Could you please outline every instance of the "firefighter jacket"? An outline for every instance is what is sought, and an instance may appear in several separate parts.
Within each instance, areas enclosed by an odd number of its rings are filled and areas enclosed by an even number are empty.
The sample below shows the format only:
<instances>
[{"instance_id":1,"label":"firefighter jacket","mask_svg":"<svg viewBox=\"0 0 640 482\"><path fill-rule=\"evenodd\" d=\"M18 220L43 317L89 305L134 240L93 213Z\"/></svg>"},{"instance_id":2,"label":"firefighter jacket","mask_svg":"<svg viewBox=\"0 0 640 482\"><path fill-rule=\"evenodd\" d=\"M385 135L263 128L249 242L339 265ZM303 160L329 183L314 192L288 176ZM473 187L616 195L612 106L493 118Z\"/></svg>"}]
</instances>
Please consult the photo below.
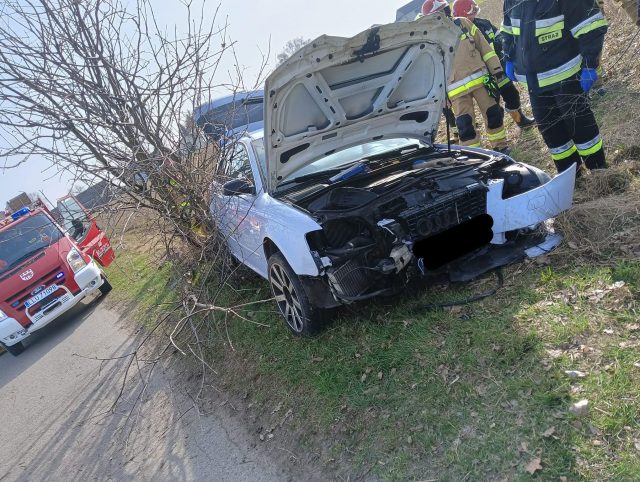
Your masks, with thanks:
<instances>
[{"instance_id":1,"label":"firefighter jacket","mask_svg":"<svg viewBox=\"0 0 640 482\"><path fill-rule=\"evenodd\" d=\"M490 20L486 19L476 18L473 22L480 30L489 44L492 45L497 54L499 59L502 59L503 57L502 37L504 34L500 32L496 26L492 24Z\"/></svg>"},{"instance_id":2,"label":"firefighter jacket","mask_svg":"<svg viewBox=\"0 0 640 482\"><path fill-rule=\"evenodd\" d=\"M495 76L499 82L504 79L504 72L502 66L494 49L487 41L479 28L466 18L457 18L453 20L461 29L461 40L456 53L452 72L449 78L448 93L450 99L469 93L479 88L484 88L485 83L489 81L490 76Z\"/></svg>"},{"instance_id":3,"label":"firefighter jacket","mask_svg":"<svg viewBox=\"0 0 640 482\"><path fill-rule=\"evenodd\" d=\"M595 0L504 0L504 20L501 30L506 34L504 46L505 59L514 62L516 78L520 82L525 83L532 92L548 90L565 80L576 77L583 68L598 68L605 35L607 28L607 23Z\"/></svg>"}]
</instances>

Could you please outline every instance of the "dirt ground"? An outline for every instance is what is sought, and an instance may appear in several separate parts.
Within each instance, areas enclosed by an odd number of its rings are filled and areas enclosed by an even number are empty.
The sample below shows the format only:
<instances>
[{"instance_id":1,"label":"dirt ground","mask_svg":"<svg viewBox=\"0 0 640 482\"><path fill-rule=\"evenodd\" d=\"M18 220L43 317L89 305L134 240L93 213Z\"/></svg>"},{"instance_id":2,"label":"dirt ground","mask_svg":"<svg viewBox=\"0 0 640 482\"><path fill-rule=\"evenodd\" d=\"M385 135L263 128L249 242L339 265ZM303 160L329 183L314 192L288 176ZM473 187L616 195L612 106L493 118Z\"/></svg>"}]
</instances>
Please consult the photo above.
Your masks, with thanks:
<instances>
[{"instance_id":1,"label":"dirt ground","mask_svg":"<svg viewBox=\"0 0 640 482\"><path fill-rule=\"evenodd\" d=\"M193 393L199 382L185 381L176 358L157 367L142 394L142 379L149 375L143 360L132 368L132 377L115 409L111 409L120 392L127 358L100 363L95 358L116 358L128 354L139 344L140 336L124 326L133 324L102 304L94 303L89 306L79 306L63 319L45 329L31 340L25 353L16 359L6 354L0 357L0 412L4 415L0 431L0 481L19 480L196 480L256 481L321 480L306 468L292 467L287 462L289 455L274 444L268 446L246 431L244 424L228 412L232 409L222 402L209 403L206 412L193 403Z\"/></svg>"}]
</instances>

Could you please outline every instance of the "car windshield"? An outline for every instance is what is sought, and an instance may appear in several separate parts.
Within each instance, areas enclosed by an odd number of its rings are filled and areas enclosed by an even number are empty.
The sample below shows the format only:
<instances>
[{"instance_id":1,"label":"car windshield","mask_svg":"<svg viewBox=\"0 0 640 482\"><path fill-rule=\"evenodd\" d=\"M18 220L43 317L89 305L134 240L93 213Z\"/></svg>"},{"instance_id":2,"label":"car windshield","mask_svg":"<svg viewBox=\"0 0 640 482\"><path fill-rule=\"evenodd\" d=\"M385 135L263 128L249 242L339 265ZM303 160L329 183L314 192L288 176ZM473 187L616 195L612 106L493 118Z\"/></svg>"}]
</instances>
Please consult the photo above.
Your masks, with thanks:
<instances>
[{"instance_id":1,"label":"car windshield","mask_svg":"<svg viewBox=\"0 0 640 482\"><path fill-rule=\"evenodd\" d=\"M38 214L14 223L6 229L0 231L0 274L8 271L21 263L29 259L48 247L58 242L64 235L54 223L44 214Z\"/></svg>"},{"instance_id":2,"label":"car windshield","mask_svg":"<svg viewBox=\"0 0 640 482\"><path fill-rule=\"evenodd\" d=\"M355 146L324 157L298 170L282 181L285 182L303 176L332 170L342 166L346 166L356 161L412 145L419 144L419 140L406 138L396 138L392 139L385 139ZM262 138L253 144L261 166L266 172L266 157Z\"/></svg>"}]
</instances>

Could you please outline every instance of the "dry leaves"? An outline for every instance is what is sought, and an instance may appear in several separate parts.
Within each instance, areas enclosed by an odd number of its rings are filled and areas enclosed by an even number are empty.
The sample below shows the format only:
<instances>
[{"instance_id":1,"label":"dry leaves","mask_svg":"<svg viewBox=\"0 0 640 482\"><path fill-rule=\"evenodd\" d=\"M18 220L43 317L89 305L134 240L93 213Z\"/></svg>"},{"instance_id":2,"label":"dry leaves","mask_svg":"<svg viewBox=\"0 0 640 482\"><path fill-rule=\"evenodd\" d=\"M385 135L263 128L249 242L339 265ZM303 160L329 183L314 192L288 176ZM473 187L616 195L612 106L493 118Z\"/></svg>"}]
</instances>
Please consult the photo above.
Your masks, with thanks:
<instances>
[{"instance_id":1,"label":"dry leaves","mask_svg":"<svg viewBox=\"0 0 640 482\"><path fill-rule=\"evenodd\" d=\"M526 468L525 468L528 473L532 475L539 471L543 469L540 458L535 458L527 464Z\"/></svg>"},{"instance_id":2,"label":"dry leaves","mask_svg":"<svg viewBox=\"0 0 640 482\"><path fill-rule=\"evenodd\" d=\"M577 417L583 417L589 414L589 400L582 400L572 405L569 409L570 412Z\"/></svg>"}]
</instances>

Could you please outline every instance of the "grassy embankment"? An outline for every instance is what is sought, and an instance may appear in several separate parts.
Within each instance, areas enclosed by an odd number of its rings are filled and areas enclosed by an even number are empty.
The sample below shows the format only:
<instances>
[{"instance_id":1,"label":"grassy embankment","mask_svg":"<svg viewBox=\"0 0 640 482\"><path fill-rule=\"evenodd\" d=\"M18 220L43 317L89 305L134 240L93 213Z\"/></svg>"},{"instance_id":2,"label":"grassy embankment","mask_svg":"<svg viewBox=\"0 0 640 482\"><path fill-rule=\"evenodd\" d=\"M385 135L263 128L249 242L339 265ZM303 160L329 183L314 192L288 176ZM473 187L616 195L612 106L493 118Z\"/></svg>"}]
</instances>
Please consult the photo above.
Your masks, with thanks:
<instances>
[{"instance_id":1,"label":"grassy embankment","mask_svg":"<svg viewBox=\"0 0 640 482\"><path fill-rule=\"evenodd\" d=\"M266 444L285 445L299 460L314 459L344 475L364 475L392 480L423 479L452 480L637 480L640 469L640 323L639 319L640 283L639 238L640 152L637 144L638 88L619 81L620 65L609 65L613 78L608 95L594 102L615 168L605 175L587 177L578 186L576 209L558 221L568 236L562 249L543 259L507 269L505 289L484 302L444 311L427 312L413 308L419 304L458 299L488 287L490 280L369 303L341 313L320 337L310 340L292 339L269 303L260 310L243 312L247 318L271 326L265 329L240 319L228 319L221 338L214 329L208 341L209 363L218 369L217 385L225 388L263 428L256 436ZM147 310L170 298L170 264L157 270L143 252L124 252L110 272L116 298L139 301ZM546 152L537 133L519 137L514 150L516 158L549 168ZM222 302L233 304L269 297L267 285L259 279L242 280L242 291L226 290ZM572 403L589 400L589 413L578 417L569 411ZM614 60L619 48L610 44L608 52ZM630 25L615 35L632 35ZM119 266L136 277L119 276Z\"/></svg>"}]
</instances>

